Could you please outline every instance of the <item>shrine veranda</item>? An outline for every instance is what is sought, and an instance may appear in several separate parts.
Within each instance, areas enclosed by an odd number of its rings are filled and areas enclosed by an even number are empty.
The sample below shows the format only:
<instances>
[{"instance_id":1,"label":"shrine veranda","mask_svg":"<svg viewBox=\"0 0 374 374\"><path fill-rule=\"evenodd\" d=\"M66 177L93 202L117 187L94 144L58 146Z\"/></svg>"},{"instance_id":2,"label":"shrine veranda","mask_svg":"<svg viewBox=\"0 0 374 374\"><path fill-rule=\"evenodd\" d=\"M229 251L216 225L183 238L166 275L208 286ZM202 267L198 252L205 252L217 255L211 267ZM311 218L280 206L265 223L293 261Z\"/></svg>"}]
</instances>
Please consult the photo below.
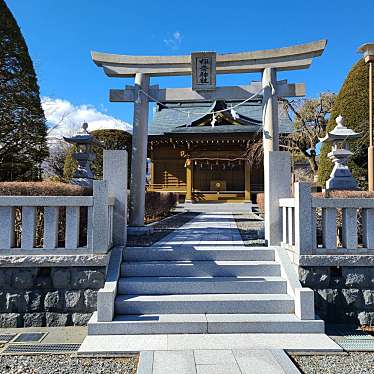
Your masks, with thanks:
<instances>
[{"instance_id":1,"label":"shrine veranda","mask_svg":"<svg viewBox=\"0 0 374 374\"><path fill-rule=\"evenodd\" d=\"M79 325L86 324L95 310L103 321L111 322L114 316L122 261L122 252L126 250L127 227L144 229L144 204L145 178L147 155L151 160L150 190L178 192L185 201L249 201L260 191L265 193L265 237L275 256L274 261L287 285L287 304L292 300L296 321L314 321L315 313L327 321L374 324L374 199L321 199L312 196L309 184L297 183L291 192L291 165L289 153L279 151L279 137L292 131L290 122L278 103L278 97L294 97L306 95L304 84L277 81L277 72L308 68L314 59L323 53L327 41L319 41L303 45L272 50L219 55L213 52L194 53L190 56L129 56L92 53L93 60L110 77L135 77L135 85L109 91L111 102L134 102L133 145L131 180L130 221L127 225L127 153L123 151L105 151L103 180L93 182L93 196L0 196L0 281L3 286L0 292L0 327ZM244 73L262 72L262 81L241 86L216 87L216 74ZM149 84L152 76L192 75L191 88L162 88ZM245 160L246 143L259 134L263 137L264 155L263 165L251 166ZM44 208L44 248L34 247L36 208ZM65 247L58 247L58 210L61 206L66 209ZM22 207L22 239L20 248L14 246L15 207ZM343 241L338 247L336 238L336 216L338 208L343 210ZM79 210L84 210L88 216L84 245L79 235ZM322 239L317 237L316 210L322 212ZM148 130L149 102L156 102L156 112ZM362 210L362 238L357 236L357 211ZM230 222L231 242L238 235ZM256 248L255 255L262 256L261 248Z\"/></svg>"}]
</instances>

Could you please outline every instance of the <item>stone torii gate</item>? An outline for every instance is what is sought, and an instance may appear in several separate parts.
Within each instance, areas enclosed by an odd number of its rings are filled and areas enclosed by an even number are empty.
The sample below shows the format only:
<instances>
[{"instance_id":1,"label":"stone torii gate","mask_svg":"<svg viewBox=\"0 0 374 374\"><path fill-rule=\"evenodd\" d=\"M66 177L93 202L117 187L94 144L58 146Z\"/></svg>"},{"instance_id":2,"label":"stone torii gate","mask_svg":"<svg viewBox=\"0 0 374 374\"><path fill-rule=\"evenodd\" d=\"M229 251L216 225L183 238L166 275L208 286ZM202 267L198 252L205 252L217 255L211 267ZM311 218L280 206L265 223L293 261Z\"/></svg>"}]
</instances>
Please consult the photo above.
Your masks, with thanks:
<instances>
[{"instance_id":1,"label":"stone torii gate","mask_svg":"<svg viewBox=\"0 0 374 374\"><path fill-rule=\"evenodd\" d=\"M242 101L248 98L263 87L263 140L264 152L279 151L278 105L277 97L292 97L305 95L305 89L304 84L289 84L285 81L277 81L277 72L290 70L307 69L311 64L313 58L321 55L326 45L326 39L311 43L276 49L226 54L217 54L213 52L198 52L183 56L133 56L92 52L92 58L96 65L103 68L104 72L107 76L120 78L135 77L135 86L126 86L124 90L110 89L110 102L134 102L131 181L130 186L130 226L140 227L144 225L144 209L145 191L149 101L199 102L210 100L226 99ZM272 208L271 203L272 198L269 188L272 177L265 156L264 167L265 191L265 209L268 214L265 225L265 235L270 245L276 244L277 238L272 239L271 228L271 222L275 222L279 217L278 209ZM216 74L228 74L247 73L262 72L262 82L256 82L246 86L215 87ZM155 85L150 85L150 78L160 76L182 76L192 75L192 88L168 88L162 89Z\"/></svg>"}]
</instances>

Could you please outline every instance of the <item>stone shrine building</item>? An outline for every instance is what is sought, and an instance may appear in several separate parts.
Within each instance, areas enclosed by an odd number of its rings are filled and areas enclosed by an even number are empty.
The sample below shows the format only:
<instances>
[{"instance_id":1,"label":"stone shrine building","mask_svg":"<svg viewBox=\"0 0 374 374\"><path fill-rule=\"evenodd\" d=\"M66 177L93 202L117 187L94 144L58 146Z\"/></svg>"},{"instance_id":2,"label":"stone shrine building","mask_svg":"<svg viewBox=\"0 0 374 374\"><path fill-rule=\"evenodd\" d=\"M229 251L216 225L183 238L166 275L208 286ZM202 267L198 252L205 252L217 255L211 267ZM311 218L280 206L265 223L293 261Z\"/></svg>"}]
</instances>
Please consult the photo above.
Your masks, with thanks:
<instances>
[{"instance_id":1,"label":"stone shrine building","mask_svg":"<svg viewBox=\"0 0 374 374\"><path fill-rule=\"evenodd\" d=\"M263 164L251 164L248 160L246 149L250 141L257 137L262 138L262 96L236 107L238 102L220 100L195 103L185 103L165 102L156 104L154 116L149 128L148 153L151 162L148 190L155 191L170 191L179 193L182 200L198 202L210 201L237 202L255 200L256 193L264 191ZM293 130L292 123L283 107L279 104L279 126L281 135L290 134Z\"/></svg>"}]
</instances>

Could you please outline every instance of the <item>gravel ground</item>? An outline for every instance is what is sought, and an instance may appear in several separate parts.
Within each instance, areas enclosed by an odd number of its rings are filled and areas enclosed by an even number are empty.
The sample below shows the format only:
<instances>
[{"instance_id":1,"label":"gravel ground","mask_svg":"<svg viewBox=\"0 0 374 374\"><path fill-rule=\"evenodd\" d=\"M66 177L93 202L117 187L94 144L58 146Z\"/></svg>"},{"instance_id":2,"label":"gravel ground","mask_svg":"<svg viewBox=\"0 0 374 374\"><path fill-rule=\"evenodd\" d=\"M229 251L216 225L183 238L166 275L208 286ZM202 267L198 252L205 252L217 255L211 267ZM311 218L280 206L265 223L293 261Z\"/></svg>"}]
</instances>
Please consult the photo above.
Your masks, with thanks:
<instances>
[{"instance_id":1,"label":"gravel ground","mask_svg":"<svg viewBox=\"0 0 374 374\"><path fill-rule=\"evenodd\" d=\"M236 214L234 215L236 222L238 228L245 246L265 246L264 235L264 223L263 219L258 214L254 213L244 213L242 214Z\"/></svg>"},{"instance_id":2,"label":"gravel ground","mask_svg":"<svg viewBox=\"0 0 374 374\"><path fill-rule=\"evenodd\" d=\"M153 234L148 235L138 236L129 236L127 242L127 246L149 246L160 240L170 233L174 230L182 226L189 221L198 215L200 213L190 212L180 214L176 214L170 218L158 222L153 226L154 230Z\"/></svg>"},{"instance_id":3,"label":"gravel ground","mask_svg":"<svg viewBox=\"0 0 374 374\"><path fill-rule=\"evenodd\" d=\"M350 352L346 354L330 355L300 356L296 355L292 356L291 357L298 366L300 371L305 374L364 374L374 373L374 352Z\"/></svg>"},{"instance_id":4,"label":"gravel ground","mask_svg":"<svg viewBox=\"0 0 374 374\"><path fill-rule=\"evenodd\" d=\"M15 374L51 374L55 373L62 374L102 374L107 373L114 374L118 373L123 374L135 374L137 366L137 357L123 358L79 358L68 355L48 355L26 356L0 356L0 374L8 373Z\"/></svg>"}]
</instances>

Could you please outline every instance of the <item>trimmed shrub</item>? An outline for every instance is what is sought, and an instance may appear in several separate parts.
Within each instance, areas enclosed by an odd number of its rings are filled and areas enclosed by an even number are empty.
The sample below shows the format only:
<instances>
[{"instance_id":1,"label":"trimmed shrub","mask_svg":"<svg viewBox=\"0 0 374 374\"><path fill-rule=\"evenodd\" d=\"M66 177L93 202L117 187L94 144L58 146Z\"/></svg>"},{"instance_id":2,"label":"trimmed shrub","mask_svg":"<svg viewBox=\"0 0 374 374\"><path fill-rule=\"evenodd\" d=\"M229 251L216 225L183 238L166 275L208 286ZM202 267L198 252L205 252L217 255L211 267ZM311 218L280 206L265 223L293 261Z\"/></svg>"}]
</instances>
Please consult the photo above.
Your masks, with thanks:
<instances>
[{"instance_id":1,"label":"trimmed shrub","mask_svg":"<svg viewBox=\"0 0 374 374\"><path fill-rule=\"evenodd\" d=\"M75 185L68 184L59 182L52 182L50 181L46 182L0 182L0 196L8 196L12 195L17 196L71 196L92 195L92 190L82 187Z\"/></svg>"},{"instance_id":2,"label":"trimmed shrub","mask_svg":"<svg viewBox=\"0 0 374 374\"><path fill-rule=\"evenodd\" d=\"M145 197L145 218L146 222L157 220L162 218L168 215L172 209L176 206L178 198L177 193L167 192L163 192L147 191Z\"/></svg>"},{"instance_id":3,"label":"trimmed shrub","mask_svg":"<svg viewBox=\"0 0 374 374\"><path fill-rule=\"evenodd\" d=\"M346 126L362 134L362 137L351 144L351 150L354 154L350 159L349 164L354 177L358 180L361 188L367 189L367 158L368 136L368 83L369 77L367 64L362 59L354 65L344 82L331 113L327 127L327 131L331 131L336 125L335 119L340 115L344 116ZM319 160L319 169L318 173L320 186L324 187L333 167L333 163L327 158L327 154L331 151L331 146L325 144L322 148Z\"/></svg>"}]
</instances>

